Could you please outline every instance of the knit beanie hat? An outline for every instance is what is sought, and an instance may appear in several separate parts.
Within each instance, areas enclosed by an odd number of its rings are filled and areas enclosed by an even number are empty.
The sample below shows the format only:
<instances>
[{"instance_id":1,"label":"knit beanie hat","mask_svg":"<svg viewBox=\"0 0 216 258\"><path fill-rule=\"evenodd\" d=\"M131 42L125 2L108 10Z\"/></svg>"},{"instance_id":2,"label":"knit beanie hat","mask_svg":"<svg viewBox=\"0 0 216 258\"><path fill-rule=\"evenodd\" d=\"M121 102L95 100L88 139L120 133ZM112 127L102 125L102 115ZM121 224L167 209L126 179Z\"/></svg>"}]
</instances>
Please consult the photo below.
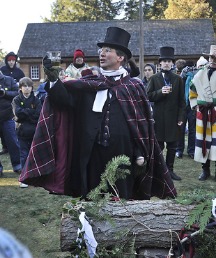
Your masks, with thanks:
<instances>
[{"instance_id":1,"label":"knit beanie hat","mask_svg":"<svg viewBox=\"0 0 216 258\"><path fill-rule=\"evenodd\" d=\"M6 63L11 60L13 60L17 61L18 56L13 52L9 52L5 57L5 63Z\"/></svg>"},{"instance_id":2,"label":"knit beanie hat","mask_svg":"<svg viewBox=\"0 0 216 258\"><path fill-rule=\"evenodd\" d=\"M198 68L203 65L206 65L208 62L207 58L206 60L202 55L198 60L196 65L197 67Z\"/></svg>"},{"instance_id":3,"label":"knit beanie hat","mask_svg":"<svg viewBox=\"0 0 216 258\"><path fill-rule=\"evenodd\" d=\"M15 56L8 56L7 60L9 61L14 60L15 62L16 58Z\"/></svg>"},{"instance_id":4,"label":"knit beanie hat","mask_svg":"<svg viewBox=\"0 0 216 258\"><path fill-rule=\"evenodd\" d=\"M84 52L80 49L78 49L74 51L74 59L75 61L77 57L81 57L84 58L85 57Z\"/></svg>"},{"instance_id":5,"label":"knit beanie hat","mask_svg":"<svg viewBox=\"0 0 216 258\"><path fill-rule=\"evenodd\" d=\"M154 75L156 73L156 69L155 65L151 63L147 63L146 65L145 63L144 69L146 66L150 66L152 68Z\"/></svg>"}]
</instances>

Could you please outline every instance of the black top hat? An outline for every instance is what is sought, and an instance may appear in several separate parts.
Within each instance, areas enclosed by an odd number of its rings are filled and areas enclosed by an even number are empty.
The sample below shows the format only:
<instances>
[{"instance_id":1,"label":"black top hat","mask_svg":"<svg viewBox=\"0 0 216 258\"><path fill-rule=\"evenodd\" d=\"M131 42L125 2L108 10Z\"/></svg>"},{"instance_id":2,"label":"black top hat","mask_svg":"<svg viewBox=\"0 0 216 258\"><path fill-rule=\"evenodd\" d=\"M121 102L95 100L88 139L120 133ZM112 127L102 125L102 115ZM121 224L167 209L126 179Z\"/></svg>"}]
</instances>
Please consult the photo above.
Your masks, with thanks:
<instances>
[{"instance_id":1,"label":"black top hat","mask_svg":"<svg viewBox=\"0 0 216 258\"><path fill-rule=\"evenodd\" d=\"M128 32L123 29L116 27L108 27L107 30L104 42L101 42L97 43L97 45L98 47L107 46L113 47L117 49L121 50L127 55L128 59L130 59L132 55L130 50L128 48L128 44L131 36Z\"/></svg>"},{"instance_id":2,"label":"black top hat","mask_svg":"<svg viewBox=\"0 0 216 258\"><path fill-rule=\"evenodd\" d=\"M172 59L170 60L175 61L174 53L174 49L173 47L165 46L166 47L161 47L160 49L160 53L159 62L162 60L168 59Z\"/></svg>"}]
</instances>

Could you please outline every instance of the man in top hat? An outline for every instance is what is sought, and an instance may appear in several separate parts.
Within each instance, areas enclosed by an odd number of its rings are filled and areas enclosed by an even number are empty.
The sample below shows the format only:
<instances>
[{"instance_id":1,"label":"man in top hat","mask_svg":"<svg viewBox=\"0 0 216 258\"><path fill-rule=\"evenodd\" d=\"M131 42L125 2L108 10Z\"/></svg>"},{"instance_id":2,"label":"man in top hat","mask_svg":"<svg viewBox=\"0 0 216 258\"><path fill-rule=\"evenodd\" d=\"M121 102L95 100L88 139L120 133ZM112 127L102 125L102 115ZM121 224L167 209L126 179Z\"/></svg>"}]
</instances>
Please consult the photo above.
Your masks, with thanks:
<instances>
[{"instance_id":1,"label":"man in top hat","mask_svg":"<svg viewBox=\"0 0 216 258\"><path fill-rule=\"evenodd\" d=\"M180 127L183 123L185 111L184 87L182 78L178 75L171 71L175 61L174 54L174 47L165 46L160 48L160 53L159 62L161 67L161 71L157 73L152 76L148 85L147 91L150 102L154 102L154 107L153 114L155 122L155 133L161 149L163 152L166 142L166 147L167 151L166 156L166 163L170 174L173 180L181 180L181 177L176 174L173 169L174 165L178 136L178 132Z\"/></svg>"},{"instance_id":2,"label":"man in top hat","mask_svg":"<svg viewBox=\"0 0 216 258\"><path fill-rule=\"evenodd\" d=\"M87 65L84 61L85 56L83 51L80 49L76 49L74 52L73 61L74 62L70 64L65 71L66 76L77 79L82 77L81 72L86 69L89 68L88 63Z\"/></svg>"},{"instance_id":3,"label":"man in top hat","mask_svg":"<svg viewBox=\"0 0 216 258\"><path fill-rule=\"evenodd\" d=\"M117 27L108 27L104 41L97 44L99 48L100 76L93 75L85 76L79 80L66 81L62 83L55 74L48 59L44 58L44 69L50 82L45 87L48 92L49 99L57 112L61 107L62 112L66 112L66 119L61 112L61 120L57 115L58 124L55 128L55 155L48 156L50 148L47 144L53 141L51 128L49 132L51 139L44 139L42 144L38 144L38 140L42 140L40 136L40 131L36 130L35 137L26 165L19 180L28 184L39 185L55 192L86 198L88 193L99 185L102 174L105 170L107 164L115 157L122 155L129 157L131 164L128 168L131 172L123 179L117 179L115 187L116 191L109 189L117 198L132 199L148 199L152 196L163 198L168 196L175 197L176 193L173 183L169 174L154 133L152 116L149 103L141 81L130 77L124 66L132 55L128 45L131 35L126 31ZM43 162L37 162L34 166L35 154L43 153L46 149L46 153ZM43 117L52 118L53 116L41 113ZM71 128L67 121L73 119ZM61 127L65 120L68 126ZM51 123L45 119L46 125ZM62 134L60 140L57 133ZM138 174L134 171L143 171ZM41 180L40 184L35 178ZM45 104L43 109L47 109ZM43 127L47 130L47 126Z\"/></svg>"},{"instance_id":4,"label":"man in top hat","mask_svg":"<svg viewBox=\"0 0 216 258\"><path fill-rule=\"evenodd\" d=\"M210 177L210 160L216 161L216 71L216 45L210 45L210 53L203 53L204 56L208 56L209 60L209 65L203 67L197 72L192 81L192 84L190 88L190 104L192 109L196 109L196 134L195 151L194 160L202 163L202 171L199 177L199 180L203 181ZM216 181L216 174L215 179Z\"/></svg>"}]
</instances>

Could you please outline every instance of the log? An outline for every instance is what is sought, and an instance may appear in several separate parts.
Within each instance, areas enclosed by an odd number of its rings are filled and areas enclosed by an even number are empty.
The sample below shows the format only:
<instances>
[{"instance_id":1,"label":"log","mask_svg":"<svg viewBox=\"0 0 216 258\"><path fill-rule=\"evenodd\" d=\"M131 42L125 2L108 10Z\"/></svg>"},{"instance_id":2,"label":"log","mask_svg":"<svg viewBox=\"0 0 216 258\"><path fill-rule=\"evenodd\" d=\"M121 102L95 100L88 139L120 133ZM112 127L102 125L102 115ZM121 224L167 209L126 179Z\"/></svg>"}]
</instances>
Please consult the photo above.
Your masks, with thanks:
<instances>
[{"instance_id":1,"label":"log","mask_svg":"<svg viewBox=\"0 0 216 258\"><path fill-rule=\"evenodd\" d=\"M177 243L177 235L185 225L189 215L189 212L193 209L194 205L184 205L178 204L173 200L157 200L153 201L146 200L142 201L126 201L123 206L121 202L110 202L99 211L103 214L109 214L114 222L114 225L108 221L97 221L90 217L91 224L96 241L101 245L105 247L109 247L115 245L117 242L122 243L126 241L130 241L131 237L136 236L135 241L135 248L142 248L148 247L157 248L169 248L171 243L171 230L172 234L173 245ZM62 251L72 251L71 243L77 240L77 230L80 225L71 215L63 213L62 215L60 233L60 246ZM118 240L115 236L121 232L126 234Z\"/></svg>"}]
</instances>

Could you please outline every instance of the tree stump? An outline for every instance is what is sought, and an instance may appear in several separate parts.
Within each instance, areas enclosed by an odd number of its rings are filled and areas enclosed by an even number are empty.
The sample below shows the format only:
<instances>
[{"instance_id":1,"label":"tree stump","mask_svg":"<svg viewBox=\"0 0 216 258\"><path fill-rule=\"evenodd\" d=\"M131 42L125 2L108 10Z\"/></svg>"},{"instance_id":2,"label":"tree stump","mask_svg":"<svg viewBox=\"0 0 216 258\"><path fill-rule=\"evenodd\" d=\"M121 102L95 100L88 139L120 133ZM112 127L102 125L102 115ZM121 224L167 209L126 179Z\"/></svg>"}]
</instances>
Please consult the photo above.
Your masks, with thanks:
<instances>
[{"instance_id":1,"label":"tree stump","mask_svg":"<svg viewBox=\"0 0 216 258\"><path fill-rule=\"evenodd\" d=\"M93 218L89 218L96 241L104 247L109 247L114 245L117 243L123 243L127 241L130 241L131 237L135 236L135 247L140 248L169 248L171 243L171 231L172 235L173 244L177 243L177 234L185 225L190 212L194 206L192 205L184 205L178 204L173 200L159 200L153 201L145 200L143 201L128 201L123 204L120 202L109 202L99 211L103 214L109 214L114 222L113 224L106 220L104 221L97 221ZM80 226L78 222L72 216L63 213L62 216L60 234L60 246L62 251L72 251L71 243L77 240L77 231ZM118 235L124 232L120 239L116 239L116 235Z\"/></svg>"}]
</instances>

